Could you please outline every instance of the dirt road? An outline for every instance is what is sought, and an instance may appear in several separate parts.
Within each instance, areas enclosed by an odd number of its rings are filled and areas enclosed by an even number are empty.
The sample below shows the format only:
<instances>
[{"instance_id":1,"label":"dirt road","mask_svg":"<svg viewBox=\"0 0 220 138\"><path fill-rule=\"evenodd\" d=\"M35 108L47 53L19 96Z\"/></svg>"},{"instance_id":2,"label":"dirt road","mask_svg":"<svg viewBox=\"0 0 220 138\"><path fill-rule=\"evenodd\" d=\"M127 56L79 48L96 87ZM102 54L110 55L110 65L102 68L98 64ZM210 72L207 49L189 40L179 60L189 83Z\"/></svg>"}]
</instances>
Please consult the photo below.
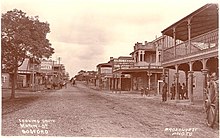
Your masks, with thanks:
<instances>
[{"instance_id":1,"label":"dirt road","mask_svg":"<svg viewBox=\"0 0 220 138\"><path fill-rule=\"evenodd\" d=\"M60 90L48 92L25 93L21 93L15 101L10 101L5 99L3 100L2 123L2 135L5 136L23 136L51 136L90 137L169 137L188 137L186 136L194 137L217 138L219 134L218 133L218 128L212 129L206 126L205 121L205 112L199 108L193 108L182 106L177 106L161 102L157 97L141 97L140 95L122 94L117 94L97 91L89 88L82 84L77 84L77 86L69 86Z\"/></svg>"}]
</instances>

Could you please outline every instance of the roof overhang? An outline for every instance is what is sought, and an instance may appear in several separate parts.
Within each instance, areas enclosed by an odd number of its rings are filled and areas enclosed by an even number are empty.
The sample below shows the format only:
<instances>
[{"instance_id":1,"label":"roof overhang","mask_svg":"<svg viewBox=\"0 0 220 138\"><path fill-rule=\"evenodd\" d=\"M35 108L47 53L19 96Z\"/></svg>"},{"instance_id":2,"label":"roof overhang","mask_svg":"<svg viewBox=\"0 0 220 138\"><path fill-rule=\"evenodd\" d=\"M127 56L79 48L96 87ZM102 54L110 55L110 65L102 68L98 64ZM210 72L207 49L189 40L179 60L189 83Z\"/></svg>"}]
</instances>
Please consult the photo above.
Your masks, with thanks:
<instances>
[{"instance_id":1,"label":"roof overhang","mask_svg":"<svg viewBox=\"0 0 220 138\"><path fill-rule=\"evenodd\" d=\"M108 63L101 63L96 66L98 67L112 67L112 64Z\"/></svg>"},{"instance_id":2,"label":"roof overhang","mask_svg":"<svg viewBox=\"0 0 220 138\"><path fill-rule=\"evenodd\" d=\"M162 34L165 35L172 37L174 36L173 30L175 27L175 35L176 39L178 39L184 41L188 40L188 22L190 19L191 31L191 38L193 38L200 35L216 29L218 28L218 4L207 4L180 20L170 26L162 31Z\"/></svg>"}]
</instances>

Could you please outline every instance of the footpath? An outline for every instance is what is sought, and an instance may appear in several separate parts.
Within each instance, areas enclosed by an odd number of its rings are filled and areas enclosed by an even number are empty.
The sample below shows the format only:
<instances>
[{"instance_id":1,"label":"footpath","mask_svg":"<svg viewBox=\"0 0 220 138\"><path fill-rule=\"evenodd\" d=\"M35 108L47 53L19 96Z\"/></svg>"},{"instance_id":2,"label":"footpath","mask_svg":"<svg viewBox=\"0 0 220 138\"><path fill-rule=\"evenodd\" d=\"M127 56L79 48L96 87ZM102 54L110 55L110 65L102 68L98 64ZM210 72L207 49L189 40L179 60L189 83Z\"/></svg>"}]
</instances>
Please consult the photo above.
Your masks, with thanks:
<instances>
[{"instance_id":1,"label":"footpath","mask_svg":"<svg viewBox=\"0 0 220 138\"><path fill-rule=\"evenodd\" d=\"M169 99L165 102L162 102L162 96L157 94L156 95L152 94L151 94L147 96L142 96L140 91L114 91L105 89L101 90L100 89L100 88L91 84L86 84L86 82L78 82L94 91L102 93L106 95L113 96L121 97L134 98L143 98L156 101L157 102L162 104L174 106L178 106L186 108L194 109L204 111L203 101L201 100L195 100L193 103L193 104L188 100L170 100L170 97L166 98ZM59 89L52 90L42 89L43 90L33 91L29 88L30 89L17 89L15 93L16 98L34 96L36 96L43 93L52 92L53 92ZM3 103L4 101L9 99L11 94L11 89L2 89L2 99Z\"/></svg>"},{"instance_id":2,"label":"footpath","mask_svg":"<svg viewBox=\"0 0 220 138\"><path fill-rule=\"evenodd\" d=\"M104 89L100 90L100 88L96 86L89 84L84 83L84 85L88 87L93 90L106 94L114 96L118 96L132 98L143 98L156 101L162 104L174 106L180 106L178 107L188 108L193 110L194 109L204 111L204 108L202 99L200 100L194 100L194 101L192 104L189 99L183 100L170 100L171 97L169 95L166 102L162 102L162 95L158 94L150 94L146 96L142 96L140 91L134 91L136 90L128 91L115 91Z\"/></svg>"}]
</instances>

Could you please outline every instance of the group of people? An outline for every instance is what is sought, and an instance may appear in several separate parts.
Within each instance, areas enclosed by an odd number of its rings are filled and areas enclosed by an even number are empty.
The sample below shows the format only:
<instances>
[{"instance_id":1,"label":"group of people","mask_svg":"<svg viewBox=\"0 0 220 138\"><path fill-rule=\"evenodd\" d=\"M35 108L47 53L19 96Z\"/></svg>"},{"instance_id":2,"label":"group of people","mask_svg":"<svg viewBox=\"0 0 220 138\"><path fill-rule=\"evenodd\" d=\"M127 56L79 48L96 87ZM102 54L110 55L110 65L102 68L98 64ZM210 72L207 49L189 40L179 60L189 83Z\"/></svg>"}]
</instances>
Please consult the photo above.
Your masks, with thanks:
<instances>
[{"instance_id":1,"label":"group of people","mask_svg":"<svg viewBox=\"0 0 220 138\"><path fill-rule=\"evenodd\" d=\"M183 99L181 100L185 99L188 99L188 95L187 88L185 84L186 83L182 83L182 86L179 82L177 85L177 89L176 87L174 83L173 83L170 89L171 96L171 100L174 100L177 93L176 94L176 90L177 90L179 94L177 95L179 96L178 99Z\"/></svg>"},{"instance_id":2,"label":"group of people","mask_svg":"<svg viewBox=\"0 0 220 138\"><path fill-rule=\"evenodd\" d=\"M174 100L177 93L178 95L178 99L183 99L181 100L186 99L188 99L188 95L187 88L185 84L186 83L182 83L182 86L181 83L178 83L177 85L177 89L176 87L174 83L173 83L170 88L171 100ZM168 88L168 84L164 81L162 89L162 101L167 101Z\"/></svg>"},{"instance_id":3,"label":"group of people","mask_svg":"<svg viewBox=\"0 0 220 138\"><path fill-rule=\"evenodd\" d=\"M55 88L62 89L63 87L67 88L67 82L65 81L54 82L56 81L52 82L52 89L57 89Z\"/></svg>"}]
</instances>

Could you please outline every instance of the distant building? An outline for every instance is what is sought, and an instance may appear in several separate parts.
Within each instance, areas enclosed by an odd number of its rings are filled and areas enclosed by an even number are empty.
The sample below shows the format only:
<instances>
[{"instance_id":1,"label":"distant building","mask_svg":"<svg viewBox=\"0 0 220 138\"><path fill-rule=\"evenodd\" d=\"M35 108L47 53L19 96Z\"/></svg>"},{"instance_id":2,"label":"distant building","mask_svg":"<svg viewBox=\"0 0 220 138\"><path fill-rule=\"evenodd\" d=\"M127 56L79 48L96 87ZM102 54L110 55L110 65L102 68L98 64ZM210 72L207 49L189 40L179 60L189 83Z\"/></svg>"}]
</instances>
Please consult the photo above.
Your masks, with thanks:
<instances>
[{"instance_id":1,"label":"distant building","mask_svg":"<svg viewBox=\"0 0 220 138\"><path fill-rule=\"evenodd\" d=\"M54 72L53 70L54 62L56 62L50 59L49 60L47 59L43 59L41 60L40 69L40 73L42 74L43 78L42 77L43 81L43 84L47 85L48 83L52 83L54 74L53 72Z\"/></svg>"},{"instance_id":2,"label":"distant building","mask_svg":"<svg viewBox=\"0 0 220 138\"><path fill-rule=\"evenodd\" d=\"M124 91L128 91L131 90L131 77L129 73L124 73L123 70L126 70L133 67L134 65L134 61L132 57L130 56L121 56L117 58L110 57L110 62L112 66L112 78L110 78L110 88L111 90L115 90L120 91L120 90Z\"/></svg>"},{"instance_id":3,"label":"distant building","mask_svg":"<svg viewBox=\"0 0 220 138\"><path fill-rule=\"evenodd\" d=\"M96 81L97 73L96 71L86 71L82 70L78 72L78 74L71 78L71 80L74 79L78 81L87 81L87 83L90 83L88 82L93 83L96 85Z\"/></svg>"},{"instance_id":4,"label":"distant building","mask_svg":"<svg viewBox=\"0 0 220 138\"><path fill-rule=\"evenodd\" d=\"M101 63L97 65L97 72L96 81L97 79L96 85L97 85L102 89L109 89L111 84L110 83L110 78L112 78L112 64L110 63Z\"/></svg>"},{"instance_id":5,"label":"distant building","mask_svg":"<svg viewBox=\"0 0 220 138\"><path fill-rule=\"evenodd\" d=\"M66 77L65 79L65 72L66 74L65 67L63 64L60 64L54 63L53 68L53 82L59 83L63 81L65 81Z\"/></svg>"},{"instance_id":6,"label":"distant building","mask_svg":"<svg viewBox=\"0 0 220 138\"><path fill-rule=\"evenodd\" d=\"M29 88L34 91L42 89L48 84L52 84L55 80L56 82L64 80L66 79L65 73L66 74L64 65L62 64L56 64L56 61L55 61L48 59L35 60L30 58L26 58L23 63L18 69L18 74L17 79L16 88ZM11 88L11 81L12 77L10 73L6 72L2 72L1 77L2 75L2 88Z\"/></svg>"}]
</instances>

